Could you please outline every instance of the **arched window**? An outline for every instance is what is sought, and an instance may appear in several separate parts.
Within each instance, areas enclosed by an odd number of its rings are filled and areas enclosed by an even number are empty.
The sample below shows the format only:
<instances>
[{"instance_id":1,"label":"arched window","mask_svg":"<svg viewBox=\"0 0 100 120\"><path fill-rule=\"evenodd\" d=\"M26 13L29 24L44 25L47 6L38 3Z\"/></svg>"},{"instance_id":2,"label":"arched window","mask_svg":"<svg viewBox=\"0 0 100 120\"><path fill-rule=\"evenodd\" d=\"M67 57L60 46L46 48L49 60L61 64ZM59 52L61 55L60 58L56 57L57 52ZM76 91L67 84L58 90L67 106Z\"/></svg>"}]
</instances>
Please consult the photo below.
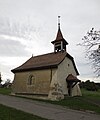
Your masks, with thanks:
<instances>
[{"instance_id":1,"label":"arched window","mask_svg":"<svg viewBox=\"0 0 100 120\"><path fill-rule=\"evenodd\" d=\"M29 75L28 81L28 85L34 85L35 83L35 79L34 75Z\"/></svg>"}]
</instances>

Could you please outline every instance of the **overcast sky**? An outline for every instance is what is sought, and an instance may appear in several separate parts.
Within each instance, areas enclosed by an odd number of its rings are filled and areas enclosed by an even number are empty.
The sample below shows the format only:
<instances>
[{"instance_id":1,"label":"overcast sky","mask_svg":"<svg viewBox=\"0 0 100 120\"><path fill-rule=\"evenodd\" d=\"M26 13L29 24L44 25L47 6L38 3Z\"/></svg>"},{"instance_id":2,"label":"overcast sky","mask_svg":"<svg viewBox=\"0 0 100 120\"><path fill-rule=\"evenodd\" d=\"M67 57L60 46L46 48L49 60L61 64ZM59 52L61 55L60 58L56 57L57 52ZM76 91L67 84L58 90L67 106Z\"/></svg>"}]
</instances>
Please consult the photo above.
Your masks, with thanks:
<instances>
[{"instance_id":1,"label":"overcast sky","mask_svg":"<svg viewBox=\"0 0 100 120\"><path fill-rule=\"evenodd\" d=\"M61 29L63 36L69 44L67 47L67 52L74 57L76 65L78 69L80 74L79 78L82 80L86 80L88 79L98 81L100 81L94 78L95 74L94 75L93 70L90 65L88 60L85 57L84 50L85 49L77 45L77 44L82 42L82 37L87 34L85 33L93 27L97 30L100 30L100 0L0 0L0 70L3 79L9 79L13 80L15 74L11 73L11 70L20 65L32 56L32 53L34 56L46 53L53 52L53 46L51 43L56 37L58 27L57 24L57 16L61 15Z\"/></svg>"}]
</instances>

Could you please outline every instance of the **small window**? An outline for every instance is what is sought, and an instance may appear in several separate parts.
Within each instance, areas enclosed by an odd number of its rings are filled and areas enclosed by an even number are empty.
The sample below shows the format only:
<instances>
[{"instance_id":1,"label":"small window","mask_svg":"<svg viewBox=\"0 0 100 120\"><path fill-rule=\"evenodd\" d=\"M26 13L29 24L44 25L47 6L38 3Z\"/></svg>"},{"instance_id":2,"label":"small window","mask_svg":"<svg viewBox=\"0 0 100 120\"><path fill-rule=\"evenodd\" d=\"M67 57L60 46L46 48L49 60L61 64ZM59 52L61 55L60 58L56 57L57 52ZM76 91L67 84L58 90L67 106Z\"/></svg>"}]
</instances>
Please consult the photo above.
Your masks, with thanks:
<instances>
[{"instance_id":1,"label":"small window","mask_svg":"<svg viewBox=\"0 0 100 120\"><path fill-rule=\"evenodd\" d=\"M35 79L34 75L30 75L28 79L28 85L32 85L35 84Z\"/></svg>"}]
</instances>

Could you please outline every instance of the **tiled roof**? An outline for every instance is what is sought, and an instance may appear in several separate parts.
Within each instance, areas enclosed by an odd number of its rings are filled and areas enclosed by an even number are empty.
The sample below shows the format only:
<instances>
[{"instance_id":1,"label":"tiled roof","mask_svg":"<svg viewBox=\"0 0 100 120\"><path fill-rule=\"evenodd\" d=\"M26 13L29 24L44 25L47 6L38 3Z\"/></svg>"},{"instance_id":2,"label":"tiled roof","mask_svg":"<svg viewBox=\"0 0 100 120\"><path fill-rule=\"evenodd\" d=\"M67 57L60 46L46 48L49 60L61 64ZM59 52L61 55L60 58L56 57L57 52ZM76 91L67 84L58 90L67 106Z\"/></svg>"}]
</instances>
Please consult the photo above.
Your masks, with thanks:
<instances>
[{"instance_id":1,"label":"tiled roof","mask_svg":"<svg viewBox=\"0 0 100 120\"><path fill-rule=\"evenodd\" d=\"M42 55L32 57L23 64L20 66L10 71L14 72L12 73L25 71L34 70L42 69L53 68L57 68L58 65L63 61L66 56L70 59L72 60L73 64L77 74L79 74L77 70L72 56L71 57L68 53L64 52L60 52L54 53L55 52L51 53L50 53Z\"/></svg>"},{"instance_id":2,"label":"tiled roof","mask_svg":"<svg viewBox=\"0 0 100 120\"><path fill-rule=\"evenodd\" d=\"M60 27L58 29L57 35L55 40L50 43L53 43L54 45L55 42L62 41L67 45L68 43L67 42L63 37Z\"/></svg>"},{"instance_id":3,"label":"tiled roof","mask_svg":"<svg viewBox=\"0 0 100 120\"><path fill-rule=\"evenodd\" d=\"M75 76L71 74L69 74L66 79L66 81L71 81L76 82L80 82L80 80Z\"/></svg>"}]
</instances>

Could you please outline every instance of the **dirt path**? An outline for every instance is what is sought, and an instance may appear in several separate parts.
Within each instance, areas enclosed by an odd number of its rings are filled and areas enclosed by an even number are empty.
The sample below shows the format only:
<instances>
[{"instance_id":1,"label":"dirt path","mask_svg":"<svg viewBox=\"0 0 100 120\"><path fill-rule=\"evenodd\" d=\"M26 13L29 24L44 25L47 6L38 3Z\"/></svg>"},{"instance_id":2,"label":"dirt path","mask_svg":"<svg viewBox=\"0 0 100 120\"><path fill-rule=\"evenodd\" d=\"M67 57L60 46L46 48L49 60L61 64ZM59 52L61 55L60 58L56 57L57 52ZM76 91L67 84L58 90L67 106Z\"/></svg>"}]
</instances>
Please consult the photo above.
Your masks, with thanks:
<instances>
[{"instance_id":1,"label":"dirt path","mask_svg":"<svg viewBox=\"0 0 100 120\"><path fill-rule=\"evenodd\" d=\"M36 101L34 101L22 98L12 97L13 96L0 95L0 104L1 104L15 108L19 110L25 111L26 112L31 113L35 115L42 116L40 117L46 118L50 120L50 119L55 120L100 120L100 115L93 114L79 111L75 110L67 109L60 106L50 104Z\"/></svg>"}]
</instances>

